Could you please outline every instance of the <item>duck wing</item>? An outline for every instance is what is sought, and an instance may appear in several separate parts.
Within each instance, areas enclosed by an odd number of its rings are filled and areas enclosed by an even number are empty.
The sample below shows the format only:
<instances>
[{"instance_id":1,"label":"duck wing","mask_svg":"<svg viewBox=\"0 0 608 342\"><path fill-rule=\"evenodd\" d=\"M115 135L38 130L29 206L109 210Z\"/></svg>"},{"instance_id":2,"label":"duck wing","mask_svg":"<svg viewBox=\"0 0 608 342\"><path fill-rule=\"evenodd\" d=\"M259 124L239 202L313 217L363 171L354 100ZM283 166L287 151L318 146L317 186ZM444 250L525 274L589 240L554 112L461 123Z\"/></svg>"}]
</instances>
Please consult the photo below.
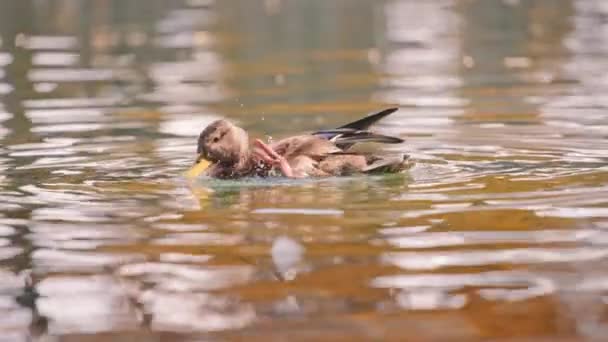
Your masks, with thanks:
<instances>
[{"instance_id":1,"label":"duck wing","mask_svg":"<svg viewBox=\"0 0 608 342\"><path fill-rule=\"evenodd\" d=\"M370 131L367 129L383 118L395 112L398 108L390 108L334 129L322 130L309 134L294 136L282 139L271 144L271 148L277 153L287 159L295 174L314 176L343 175L361 172L374 172L378 170L390 168L390 164L397 165L396 160L385 165L373 165L372 160L367 156L356 153L351 153L347 151L353 144L363 142L394 143L403 143L403 139L396 137L379 134Z\"/></svg>"},{"instance_id":2,"label":"duck wing","mask_svg":"<svg viewBox=\"0 0 608 342\"><path fill-rule=\"evenodd\" d=\"M293 174L299 177L305 177L309 176L316 177L322 177L331 175L319 168L319 163L334 153L344 152L332 142L321 137L310 135L300 135L282 139L269 145L275 152L285 158L292 169Z\"/></svg>"},{"instance_id":3,"label":"duck wing","mask_svg":"<svg viewBox=\"0 0 608 342\"><path fill-rule=\"evenodd\" d=\"M294 136L282 139L272 144L271 145L275 152L287 159L302 156L312 157L316 159L322 158L330 154L341 152L342 150L332 142L324 138L312 135L300 135L298 136Z\"/></svg>"}]
</instances>

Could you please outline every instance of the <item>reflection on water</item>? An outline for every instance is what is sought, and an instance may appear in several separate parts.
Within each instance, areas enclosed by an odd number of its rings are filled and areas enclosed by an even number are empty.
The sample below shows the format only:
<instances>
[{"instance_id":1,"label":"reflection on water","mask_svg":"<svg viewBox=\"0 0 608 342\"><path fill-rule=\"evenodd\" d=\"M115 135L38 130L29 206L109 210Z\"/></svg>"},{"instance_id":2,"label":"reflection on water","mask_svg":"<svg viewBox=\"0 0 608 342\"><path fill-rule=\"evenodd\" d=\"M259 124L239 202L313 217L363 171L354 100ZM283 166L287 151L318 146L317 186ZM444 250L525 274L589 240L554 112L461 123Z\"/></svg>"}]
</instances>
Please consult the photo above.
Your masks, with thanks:
<instances>
[{"instance_id":1,"label":"reflection on water","mask_svg":"<svg viewBox=\"0 0 608 342\"><path fill-rule=\"evenodd\" d=\"M608 104L603 96L608 86L606 36L608 9L602 0L510 1L313 0L169 1L48 1L0 1L0 311L0 340L19 341L51 335L81 340L110 341L118 338L187 340L195 336L237 338L283 339L294 334L303 339L406 339L439 340L495 338L598 339L606 335L608 206ZM385 132L407 138L406 146L386 146L411 154L416 163L407 175L316 180L186 181L181 174L193 161L195 137L209 121L228 116L262 138L333 126L389 104L400 104L402 109L379 127Z\"/></svg>"}]
</instances>

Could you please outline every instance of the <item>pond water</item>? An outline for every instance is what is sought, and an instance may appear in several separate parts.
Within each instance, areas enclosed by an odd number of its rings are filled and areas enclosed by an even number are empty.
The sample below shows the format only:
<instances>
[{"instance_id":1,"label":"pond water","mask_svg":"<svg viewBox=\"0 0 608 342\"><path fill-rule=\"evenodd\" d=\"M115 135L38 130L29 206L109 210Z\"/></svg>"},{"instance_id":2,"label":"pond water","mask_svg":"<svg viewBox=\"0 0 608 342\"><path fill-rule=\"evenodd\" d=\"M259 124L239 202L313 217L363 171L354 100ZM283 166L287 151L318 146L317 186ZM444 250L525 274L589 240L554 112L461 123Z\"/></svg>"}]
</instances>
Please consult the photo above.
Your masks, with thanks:
<instances>
[{"instance_id":1,"label":"pond water","mask_svg":"<svg viewBox=\"0 0 608 342\"><path fill-rule=\"evenodd\" d=\"M203 339L318 340L601 340L608 332L608 7L605 0L398 0L378 1L356 0L179 0L16 0L0 2L0 312L0 341L50 340L55 341L191 341ZM406 138L406 144L383 147L385 153L409 153L415 165L404 175L315 180L187 181L182 174L194 161L196 136L205 125L220 116L234 120L258 137L278 137L302 131L333 127L393 104L401 109L377 127L380 131Z\"/></svg>"}]
</instances>

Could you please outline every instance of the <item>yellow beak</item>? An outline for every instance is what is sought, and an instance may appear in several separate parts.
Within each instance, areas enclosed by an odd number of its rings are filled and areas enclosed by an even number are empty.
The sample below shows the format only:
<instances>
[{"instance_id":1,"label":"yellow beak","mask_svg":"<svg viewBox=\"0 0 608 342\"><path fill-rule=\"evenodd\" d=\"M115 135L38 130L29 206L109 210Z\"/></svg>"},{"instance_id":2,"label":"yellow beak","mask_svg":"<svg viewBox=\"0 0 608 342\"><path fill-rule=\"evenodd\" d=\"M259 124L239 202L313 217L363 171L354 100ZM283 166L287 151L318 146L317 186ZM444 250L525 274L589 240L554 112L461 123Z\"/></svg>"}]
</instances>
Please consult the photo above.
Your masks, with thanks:
<instances>
[{"instance_id":1,"label":"yellow beak","mask_svg":"<svg viewBox=\"0 0 608 342\"><path fill-rule=\"evenodd\" d=\"M205 171L211 164L210 162L205 159L201 157L200 156L197 160L196 164L191 167L188 171L186 171L184 175L189 178L195 178L197 177Z\"/></svg>"}]
</instances>

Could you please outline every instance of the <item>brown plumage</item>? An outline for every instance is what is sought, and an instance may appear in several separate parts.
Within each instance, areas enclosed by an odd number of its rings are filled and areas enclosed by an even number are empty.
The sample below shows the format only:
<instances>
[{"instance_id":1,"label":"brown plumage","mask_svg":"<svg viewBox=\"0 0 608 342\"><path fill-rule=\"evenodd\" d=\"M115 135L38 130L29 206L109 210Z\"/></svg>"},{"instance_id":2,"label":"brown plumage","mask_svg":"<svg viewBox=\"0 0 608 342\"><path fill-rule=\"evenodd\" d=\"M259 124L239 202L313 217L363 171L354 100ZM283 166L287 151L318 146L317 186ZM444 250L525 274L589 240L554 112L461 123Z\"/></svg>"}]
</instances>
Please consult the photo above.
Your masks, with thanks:
<instances>
[{"instance_id":1,"label":"brown plumage","mask_svg":"<svg viewBox=\"0 0 608 342\"><path fill-rule=\"evenodd\" d=\"M320 177L348 175L358 173L387 172L399 172L406 168L407 155L390 158L350 151L351 145L361 142L400 143L404 141L400 138L377 134L367 130L376 122L397 110L397 108L390 108L335 129L321 131L285 138L268 145L257 139L251 145L246 131L225 120L217 120L205 128L199 136L197 152L199 156L197 161L204 159L212 163L204 173L208 176L218 178L236 178L252 176L266 177L275 174L291 177Z\"/></svg>"}]
</instances>

